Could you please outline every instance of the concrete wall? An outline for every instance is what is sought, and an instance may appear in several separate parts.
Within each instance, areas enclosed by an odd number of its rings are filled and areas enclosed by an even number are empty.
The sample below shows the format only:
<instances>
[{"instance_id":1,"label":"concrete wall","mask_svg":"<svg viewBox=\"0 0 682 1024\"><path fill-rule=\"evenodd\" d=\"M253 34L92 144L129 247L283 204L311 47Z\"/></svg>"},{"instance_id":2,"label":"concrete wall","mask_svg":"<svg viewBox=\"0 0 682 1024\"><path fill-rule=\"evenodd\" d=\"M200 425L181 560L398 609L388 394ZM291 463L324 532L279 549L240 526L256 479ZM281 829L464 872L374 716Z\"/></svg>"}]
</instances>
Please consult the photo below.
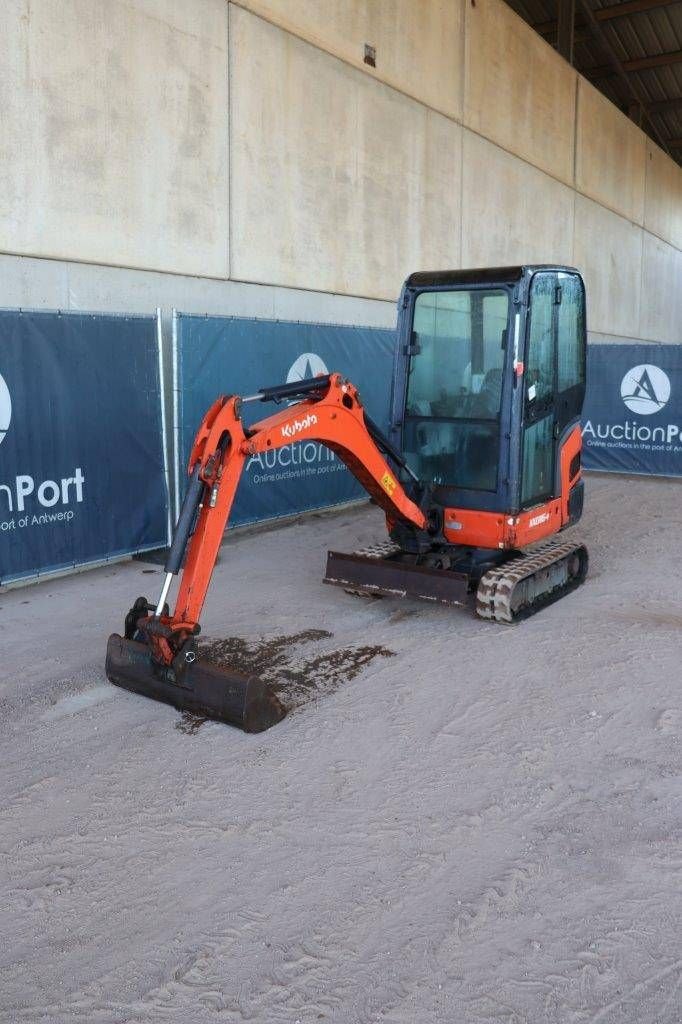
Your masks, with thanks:
<instances>
[{"instance_id":1,"label":"concrete wall","mask_svg":"<svg viewBox=\"0 0 682 1024\"><path fill-rule=\"evenodd\" d=\"M576 189L584 195L638 224L643 224L646 168L646 135L593 86L579 77L576 133L575 176Z\"/></svg>"},{"instance_id":2,"label":"concrete wall","mask_svg":"<svg viewBox=\"0 0 682 1024\"><path fill-rule=\"evenodd\" d=\"M465 129L464 145L462 217L463 251L462 264L468 266L513 265L520 262L561 262L570 264L573 258L574 196L570 188L477 134Z\"/></svg>"},{"instance_id":3,"label":"concrete wall","mask_svg":"<svg viewBox=\"0 0 682 1024\"><path fill-rule=\"evenodd\" d=\"M395 303L338 294L173 274L75 262L0 254L0 308L59 309L71 311L149 313L160 307L164 323L168 327L174 306L184 312L211 315L228 315L318 323L343 324L387 328L395 327Z\"/></svg>"},{"instance_id":4,"label":"concrete wall","mask_svg":"<svg viewBox=\"0 0 682 1024\"><path fill-rule=\"evenodd\" d=\"M447 0L315 0L238 0L241 6L334 56L358 68L368 75L457 120L461 120L462 106L463 3ZM375 47L378 57L375 69L364 62L365 44Z\"/></svg>"},{"instance_id":5,"label":"concrete wall","mask_svg":"<svg viewBox=\"0 0 682 1024\"><path fill-rule=\"evenodd\" d=\"M647 138L644 225L647 230L674 245L678 250L682 250L682 171L678 164Z\"/></svg>"},{"instance_id":6,"label":"concrete wall","mask_svg":"<svg viewBox=\"0 0 682 1024\"><path fill-rule=\"evenodd\" d=\"M8 254L0 280L0 305L43 305L50 295L71 306L71 283L87 281L85 306L133 310L140 301L156 305L267 315L276 308L295 318L339 318L349 322L384 323L406 273L417 268L549 260L576 263L587 277L590 330L595 337L682 342L682 170L568 65L500 0L285 0L59 0L6 0L0 7L0 253ZM376 48L376 68L363 63L365 43ZM78 274L75 260L91 268ZM114 267L136 268L123 276Z\"/></svg>"},{"instance_id":7,"label":"concrete wall","mask_svg":"<svg viewBox=\"0 0 682 1024\"><path fill-rule=\"evenodd\" d=\"M449 265L460 261L461 127L451 120L244 10L233 7L230 16L232 102L231 106L232 272L236 278L384 298L392 297L414 265Z\"/></svg>"},{"instance_id":8,"label":"concrete wall","mask_svg":"<svg viewBox=\"0 0 682 1024\"><path fill-rule=\"evenodd\" d=\"M227 8L224 0L200 0L201 17L191 17L192 6L180 0L4 0L0 7L0 251L223 277L228 276L228 177Z\"/></svg>"},{"instance_id":9,"label":"concrete wall","mask_svg":"<svg viewBox=\"0 0 682 1024\"><path fill-rule=\"evenodd\" d=\"M579 194L575 200L575 226L574 261L584 273L587 285L589 326L592 331L628 337L642 337L640 323L642 247L642 228Z\"/></svg>"},{"instance_id":10,"label":"concrete wall","mask_svg":"<svg viewBox=\"0 0 682 1024\"><path fill-rule=\"evenodd\" d=\"M573 182L576 73L540 37L501 0L476 0L476 4L466 3L464 122L468 127L558 179L569 184Z\"/></svg>"}]
</instances>

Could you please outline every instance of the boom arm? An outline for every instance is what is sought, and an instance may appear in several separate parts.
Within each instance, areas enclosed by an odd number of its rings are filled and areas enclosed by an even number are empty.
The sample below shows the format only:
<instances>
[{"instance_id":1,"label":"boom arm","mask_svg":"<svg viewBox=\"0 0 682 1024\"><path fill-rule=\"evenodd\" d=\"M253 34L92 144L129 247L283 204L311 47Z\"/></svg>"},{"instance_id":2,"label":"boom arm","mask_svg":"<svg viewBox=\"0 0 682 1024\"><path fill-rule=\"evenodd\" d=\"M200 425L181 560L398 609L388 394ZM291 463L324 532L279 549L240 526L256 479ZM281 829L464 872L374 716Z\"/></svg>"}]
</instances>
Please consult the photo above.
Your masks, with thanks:
<instances>
[{"instance_id":1,"label":"boom arm","mask_svg":"<svg viewBox=\"0 0 682 1024\"><path fill-rule=\"evenodd\" d=\"M264 390L246 400L235 396L219 398L209 409L197 433L189 460L190 483L166 565L166 583L155 614L138 620L136 627L146 633L157 660L169 665L186 639L198 633L198 621L244 465L251 456L281 448L295 441L319 441L336 453L381 508L394 520L404 522L421 531L429 526L423 512L409 497L382 454L380 447L402 466L405 462L365 414L356 387L336 373L327 376ZM276 401L298 395L305 398L246 429L240 417L243 401ZM164 606L172 576L180 570L185 550L187 557L173 615L164 614Z\"/></svg>"}]
</instances>

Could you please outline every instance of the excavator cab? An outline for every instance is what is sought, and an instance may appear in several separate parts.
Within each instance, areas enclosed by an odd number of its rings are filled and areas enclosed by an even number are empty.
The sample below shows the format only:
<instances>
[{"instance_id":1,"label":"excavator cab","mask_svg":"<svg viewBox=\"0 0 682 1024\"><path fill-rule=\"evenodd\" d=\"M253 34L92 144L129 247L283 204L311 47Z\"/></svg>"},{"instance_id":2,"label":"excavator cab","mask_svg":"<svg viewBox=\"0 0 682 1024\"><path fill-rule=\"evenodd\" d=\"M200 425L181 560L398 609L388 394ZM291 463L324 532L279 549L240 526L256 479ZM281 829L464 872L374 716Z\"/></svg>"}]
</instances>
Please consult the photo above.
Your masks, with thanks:
<instances>
[{"instance_id":1,"label":"excavator cab","mask_svg":"<svg viewBox=\"0 0 682 1024\"><path fill-rule=\"evenodd\" d=\"M580 462L580 417L585 389L586 318L584 285L578 271L562 266L527 266L493 270L417 273L408 278L401 294L390 436L420 480L431 489L433 504L441 510L445 532L454 543L494 548L519 546L518 531L500 530L499 516L510 518L540 508L530 519L547 518L527 529L523 542L538 540L580 519L584 489L578 473Z\"/></svg>"},{"instance_id":2,"label":"excavator cab","mask_svg":"<svg viewBox=\"0 0 682 1024\"><path fill-rule=\"evenodd\" d=\"M165 582L155 603L139 596L125 617L123 635L112 633L107 646L107 677L122 688L256 732L279 722L287 710L263 680L205 661L198 646L199 618L246 460L298 441L315 440L335 452L385 514L388 538L360 552L328 552L325 582L362 594L412 597L450 605L473 603L478 617L508 623L524 618L576 588L586 576L588 557L584 545L549 539L579 519L582 509L580 413L585 389L585 294L580 274L570 267L543 266L411 274L400 298L389 435L368 416L357 387L338 372L264 388L250 396L224 395L216 399L199 426L189 459L185 495L166 565ZM274 403L280 410L248 427L241 418L244 404L253 402ZM172 613L167 600L175 575L182 574Z\"/></svg>"}]
</instances>

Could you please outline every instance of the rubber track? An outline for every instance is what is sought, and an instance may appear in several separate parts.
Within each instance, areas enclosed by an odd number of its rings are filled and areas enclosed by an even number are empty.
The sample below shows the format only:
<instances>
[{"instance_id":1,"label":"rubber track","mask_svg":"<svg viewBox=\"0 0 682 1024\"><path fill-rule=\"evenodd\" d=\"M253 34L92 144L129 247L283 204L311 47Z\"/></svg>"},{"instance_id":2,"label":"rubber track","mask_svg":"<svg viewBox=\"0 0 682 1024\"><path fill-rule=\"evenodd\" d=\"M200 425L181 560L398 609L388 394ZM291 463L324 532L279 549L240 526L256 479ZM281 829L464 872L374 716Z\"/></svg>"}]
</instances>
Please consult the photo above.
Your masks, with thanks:
<instances>
[{"instance_id":1,"label":"rubber track","mask_svg":"<svg viewBox=\"0 0 682 1024\"><path fill-rule=\"evenodd\" d=\"M476 597L476 614L481 618L508 624L526 618L569 593L582 583L586 575L588 558L587 551L582 544L569 543L557 544L550 541L538 545L532 550L518 556L498 569L491 570L483 575L478 585ZM538 572L566 560L575 554L579 554L582 562L582 571L578 576L537 596L531 604L523 607L516 612L512 612L512 599L516 586Z\"/></svg>"}]
</instances>

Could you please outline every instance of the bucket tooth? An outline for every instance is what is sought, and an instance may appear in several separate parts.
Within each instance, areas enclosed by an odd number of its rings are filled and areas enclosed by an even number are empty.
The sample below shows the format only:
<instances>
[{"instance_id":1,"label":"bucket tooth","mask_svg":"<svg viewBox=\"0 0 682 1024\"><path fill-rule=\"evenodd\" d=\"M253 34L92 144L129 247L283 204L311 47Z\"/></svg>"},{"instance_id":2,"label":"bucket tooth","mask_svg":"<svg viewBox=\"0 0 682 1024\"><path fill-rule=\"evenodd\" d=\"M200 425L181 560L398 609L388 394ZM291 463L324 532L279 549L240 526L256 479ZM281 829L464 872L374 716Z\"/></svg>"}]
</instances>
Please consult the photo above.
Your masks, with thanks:
<instances>
[{"instance_id":1,"label":"bucket tooth","mask_svg":"<svg viewBox=\"0 0 682 1024\"><path fill-rule=\"evenodd\" d=\"M248 733L262 732L285 718L286 711L280 701L262 680L224 667L219 668L200 658L183 666L182 672L177 674L171 666L161 666L153 662L149 648L146 644L124 638L113 633L108 640L106 660L106 676L112 683L132 692L173 705L177 709L190 711L237 727Z\"/></svg>"}]
</instances>

